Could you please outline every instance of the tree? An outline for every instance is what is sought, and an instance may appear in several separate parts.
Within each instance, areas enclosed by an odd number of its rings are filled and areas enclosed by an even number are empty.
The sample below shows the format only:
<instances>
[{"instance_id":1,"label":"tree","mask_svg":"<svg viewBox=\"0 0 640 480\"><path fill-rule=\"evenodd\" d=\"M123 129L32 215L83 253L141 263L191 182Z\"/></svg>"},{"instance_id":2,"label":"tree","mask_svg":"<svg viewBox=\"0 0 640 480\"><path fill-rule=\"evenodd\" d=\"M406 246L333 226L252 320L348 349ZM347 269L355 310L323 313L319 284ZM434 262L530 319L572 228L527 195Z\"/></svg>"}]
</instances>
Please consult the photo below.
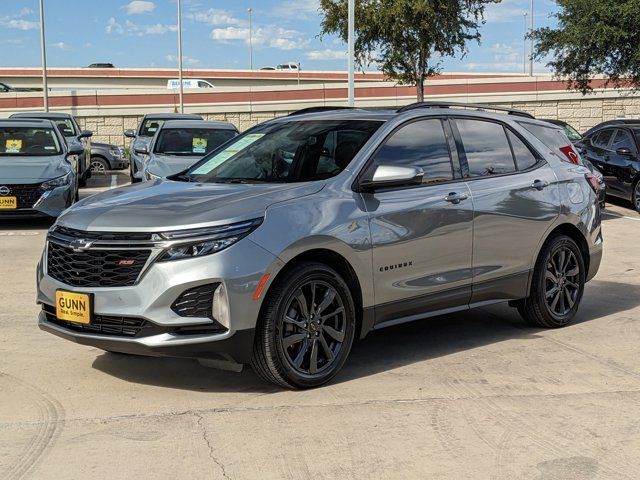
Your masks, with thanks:
<instances>
[{"instance_id":1,"label":"tree","mask_svg":"<svg viewBox=\"0 0 640 480\"><path fill-rule=\"evenodd\" d=\"M424 82L426 78L440 72L440 59L459 53L463 55L467 52L467 42L480 39L479 27L483 22L485 4L497 3L501 0L356 0L355 28L356 32L355 50L357 64L361 67L375 62L386 75L402 83L416 85L418 102L424 99ZM320 0L320 9L324 16L321 35L337 34L346 42L348 35L348 0Z\"/></svg>"},{"instance_id":2,"label":"tree","mask_svg":"<svg viewBox=\"0 0 640 480\"><path fill-rule=\"evenodd\" d=\"M557 28L548 27L539 29L532 34L536 44L534 57L541 61L550 54L553 58L548 64L557 76L568 79L571 87L585 94L592 90L590 83L595 75L603 75L607 83L615 87L629 85L636 89L640 84L640 29L638 25L640 18L640 0L557 0L560 11L554 15L557 20Z\"/></svg>"}]
</instances>

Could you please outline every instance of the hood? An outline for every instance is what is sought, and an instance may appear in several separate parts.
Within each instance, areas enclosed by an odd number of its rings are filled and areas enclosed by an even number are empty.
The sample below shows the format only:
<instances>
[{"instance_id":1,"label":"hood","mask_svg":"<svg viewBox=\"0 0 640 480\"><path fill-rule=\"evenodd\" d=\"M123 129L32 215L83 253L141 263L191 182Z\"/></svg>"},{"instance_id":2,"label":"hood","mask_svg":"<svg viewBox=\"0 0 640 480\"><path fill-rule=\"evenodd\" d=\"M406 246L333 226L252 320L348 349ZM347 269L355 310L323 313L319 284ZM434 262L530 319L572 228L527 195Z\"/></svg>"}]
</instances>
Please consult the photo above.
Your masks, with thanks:
<instances>
[{"instance_id":1,"label":"hood","mask_svg":"<svg viewBox=\"0 0 640 480\"><path fill-rule=\"evenodd\" d=\"M68 174L71 169L71 165L61 156L40 157L0 156L0 182L13 183L37 183L56 178Z\"/></svg>"},{"instance_id":2,"label":"hood","mask_svg":"<svg viewBox=\"0 0 640 480\"><path fill-rule=\"evenodd\" d=\"M203 156L158 156L154 153L148 161L146 165L146 170L157 176L166 177L180 172L193 165L200 160Z\"/></svg>"},{"instance_id":3,"label":"hood","mask_svg":"<svg viewBox=\"0 0 640 480\"><path fill-rule=\"evenodd\" d=\"M151 232L219 225L260 217L264 215L266 209L272 204L316 193L323 188L324 182L297 184L205 184L156 180L110 190L87 198L75 204L58 219L58 223L66 227L89 231L144 231Z\"/></svg>"}]
</instances>

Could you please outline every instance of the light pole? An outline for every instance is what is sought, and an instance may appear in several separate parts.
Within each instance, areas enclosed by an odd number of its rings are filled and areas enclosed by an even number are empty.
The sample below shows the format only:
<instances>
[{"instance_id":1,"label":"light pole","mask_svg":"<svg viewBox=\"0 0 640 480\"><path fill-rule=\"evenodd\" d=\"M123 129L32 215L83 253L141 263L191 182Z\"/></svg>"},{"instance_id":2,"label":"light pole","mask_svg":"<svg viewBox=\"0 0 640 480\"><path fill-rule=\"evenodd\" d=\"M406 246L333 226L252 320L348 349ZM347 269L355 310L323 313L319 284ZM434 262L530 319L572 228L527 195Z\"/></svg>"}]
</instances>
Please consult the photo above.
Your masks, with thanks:
<instances>
[{"instance_id":1,"label":"light pole","mask_svg":"<svg viewBox=\"0 0 640 480\"><path fill-rule=\"evenodd\" d=\"M526 68L527 56L526 52L527 40L527 20L528 12L524 12L523 15L523 21L524 25L523 30L523 74L526 74Z\"/></svg>"},{"instance_id":2,"label":"light pole","mask_svg":"<svg viewBox=\"0 0 640 480\"><path fill-rule=\"evenodd\" d=\"M43 4L43 0L39 0L40 29L41 37L42 70L43 95L44 109L47 113L49 111L48 92L47 70L46 55L45 28L44 11Z\"/></svg>"},{"instance_id":3,"label":"light pole","mask_svg":"<svg viewBox=\"0 0 640 480\"><path fill-rule=\"evenodd\" d=\"M355 0L348 0L348 107L355 107L355 77L354 73L355 53Z\"/></svg>"},{"instance_id":4,"label":"light pole","mask_svg":"<svg viewBox=\"0 0 640 480\"><path fill-rule=\"evenodd\" d=\"M179 74L179 97L180 113L184 113L183 88L183 65L182 42L182 27L181 4L181 0L178 0L177 5L178 3L178 52Z\"/></svg>"},{"instance_id":5,"label":"light pole","mask_svg":"<svg viewBox=\"0 0 640 480\"><path fill-rule=\"evenodd\" d=\"M248 8L249 22L249 43L250 65L250 69L253 70L253 50L252 19L252 14L253 10L252 8Z\"/></svg>"},{"instance_id":6,"label":"light pole","mask_svg":"<svg viewBox=\"0 0 640 480\"><path fill-rule=\"evenodd\" d=\"M534 41L532 36L534 31L534 0L531 0L530 5L530 36L531 34L530 43L529 76L533 76L533 69L534 61L533 57L534 53Z\"/></svg>"}]
</instances>

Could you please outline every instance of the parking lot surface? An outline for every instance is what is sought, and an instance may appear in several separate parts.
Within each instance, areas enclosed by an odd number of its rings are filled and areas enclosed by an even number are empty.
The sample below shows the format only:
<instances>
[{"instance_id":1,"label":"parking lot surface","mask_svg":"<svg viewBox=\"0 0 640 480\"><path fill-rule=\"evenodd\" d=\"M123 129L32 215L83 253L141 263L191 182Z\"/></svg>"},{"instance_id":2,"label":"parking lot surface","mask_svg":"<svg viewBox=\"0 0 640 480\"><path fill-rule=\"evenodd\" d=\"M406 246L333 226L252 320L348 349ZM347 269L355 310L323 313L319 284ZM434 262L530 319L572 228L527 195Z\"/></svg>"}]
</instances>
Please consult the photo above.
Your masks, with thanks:
<instances>
[{"instance_id":1,"label":"parking lot surface","mask_svg":"<svg viewBox=\"0 0 640 480\"><path fill-rule=\"evenodd\" d=\"M247 367L241 374L207 369L195 361L115 355L65 341L39 331L36 324L35 270L50 222L3 222L0 226L0 256L3 304L0 318L0 478L74 479L187 478L233 479L440 478L548 479L637 478L640 470L640 366L637 355L640 341L640 252L637 247L640 218L626 203L609 204L604 216L605 252L599 275L588 284L576 322L560 331L526 328L515 311L503 305L437 318L374 332L356 346L343 371L328 386L310 391L283 391L264 383ZM124 173L111 173L92 180L84 196L127 182Z\"/></svg>"}]
</instances>

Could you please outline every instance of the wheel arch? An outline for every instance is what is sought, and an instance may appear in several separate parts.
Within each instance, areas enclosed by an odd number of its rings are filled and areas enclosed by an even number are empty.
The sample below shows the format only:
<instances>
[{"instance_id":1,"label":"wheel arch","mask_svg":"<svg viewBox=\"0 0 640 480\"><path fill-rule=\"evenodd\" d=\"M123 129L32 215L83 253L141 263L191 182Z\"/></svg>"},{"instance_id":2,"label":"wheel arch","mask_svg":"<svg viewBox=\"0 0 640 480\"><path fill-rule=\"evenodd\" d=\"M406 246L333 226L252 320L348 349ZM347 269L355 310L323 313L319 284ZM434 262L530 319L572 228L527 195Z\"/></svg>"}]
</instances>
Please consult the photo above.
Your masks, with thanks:
<instances>
[{"instance_id":1,"label":"wheel arch","mask_svg":"<svg viewBox=\"0 0 640 480\"><path fill-rule=\"evenodd\" d=\"M360 280L354 268L348 260L342 255L336 251L324 248L313 248L299 253L287 261L270 282L268 289L263 295L263 299L267 298L274 286L283 275L292 268L302 263L311 262L324 264L339 273L346 283L352 295L356 312L356 338L362 338L369 331L369 321L363 317L368 313L363 306L363 292ZM266 302L262 301L259 317L262 318L262 311L265 306Z\"/></svg>"},{"instance_id":2,"label":"wheel arch","mask_svg":"<svg viewBox=\"0 0 640 480\"><path fill-rule=\"evenodd\" d=\"M98 153L94 154L92 153L90 156L90 163L92 159L97 158L101 159L107 162L108 165L111 169L111 163L109 159L102 154Z\"/></svg>"}]
</instances>

